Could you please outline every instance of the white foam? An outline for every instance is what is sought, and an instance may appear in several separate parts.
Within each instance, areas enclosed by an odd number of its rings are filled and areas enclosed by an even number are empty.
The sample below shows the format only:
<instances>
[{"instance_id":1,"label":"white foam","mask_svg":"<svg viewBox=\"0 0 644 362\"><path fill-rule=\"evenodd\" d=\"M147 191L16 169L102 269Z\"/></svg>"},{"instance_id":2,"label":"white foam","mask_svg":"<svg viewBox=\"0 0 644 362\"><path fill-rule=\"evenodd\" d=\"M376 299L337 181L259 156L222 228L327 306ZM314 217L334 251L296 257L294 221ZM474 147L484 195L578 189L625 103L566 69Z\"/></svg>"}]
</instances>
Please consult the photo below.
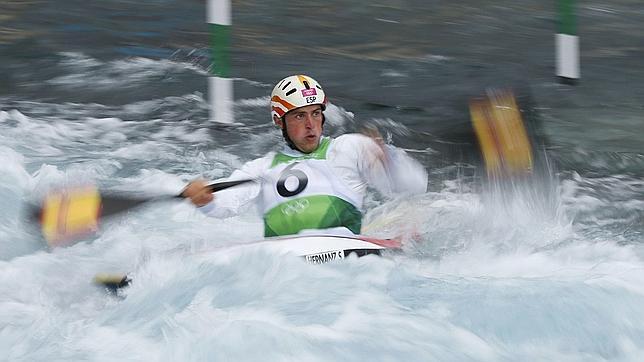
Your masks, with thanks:
<instances>
[{"instance_id":1,"label":"white foam","mask_svg":"<svg viewBox=\"0 0 644 362\"><path fill-rule=\"evenodd\" d=\"M191 63L174 61L166 59L152 59L140 57L134 57L123 60L118 60L103 62L81 53L66 52L59 54L65 57L61 65L74 69L72 73L47 80L47 83L61 86L84 87L90 84L94 87L129 87L139 82L150 80L163 76L167 76L168 72L181 72L188 71L207 76L207 71Z\"/></svg>"},{"instance_id":2,"label":"white foam","mask_svg":"<svg viewBox=\"0 0 644 362\"><path fill-rule=\"evenodd\" d=\"M311 361L376 359L385 360L632 360L641 355L644 295L644 252L637 231L643 181L627 175L593 177L564 173L552 188L538 185L552 194L500 188L482 188L462 180L445 180L442 187L419 197L383 201L371 194L365 223L375 235L404 236L404 252L314 266L295 258L279 257L267 249L228 248L235 244L262 238L262 218L253 212L223 220L208 218L183 200L157 202L101 222L101 231L69 247L47 251L40 237L27 231L17 220L17 210L24 193L37 196L54 187L90 182L104 182L111 190L137 195L173 195L194 177L222 178L252 157L279 144L281 135L269 124L236 128L243 140L224 149L195 118L172 122L161 115L146 116L166 103L203 106L201 97L192 95L129 104L125 109L145 121L122 120L118 110L98 105L36 103L0 112L0 173L2 178L0 224L0 321L0 348L9 359L40 360L132 359L141 360L282 360L292 358ZM90 283L98 272L128 272L134 283L122 292L126 299L112 298ZM354 115L341 108L329 106L329 121L340 127ZM383 118L381 126L387 129L402 127L395 120ZM237 105L254 109L266 100L262 98Z\"/></svg>"}]
</instances>

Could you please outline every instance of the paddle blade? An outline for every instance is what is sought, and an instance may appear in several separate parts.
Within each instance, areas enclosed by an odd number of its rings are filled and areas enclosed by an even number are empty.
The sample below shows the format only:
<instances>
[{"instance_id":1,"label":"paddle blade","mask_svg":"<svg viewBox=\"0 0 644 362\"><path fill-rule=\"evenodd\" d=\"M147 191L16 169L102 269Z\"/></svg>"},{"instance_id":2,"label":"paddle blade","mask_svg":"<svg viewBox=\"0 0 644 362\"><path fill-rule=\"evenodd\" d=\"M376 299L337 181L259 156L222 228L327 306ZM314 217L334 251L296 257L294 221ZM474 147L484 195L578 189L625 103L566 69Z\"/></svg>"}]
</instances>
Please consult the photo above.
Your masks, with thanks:
<instances>
[{"instance_id":1,"label":"paddle blade","mask_svg":"<svg viewBox=\"0 0 644 362\"><path fill-rule=\"evenodd\" d=\"M86 187L77 189L58 192L50 194L43 200L42 208L40 212L40 218L42 233L49 246L53 247L65 245L66 241L93 233L98 229L98 221L100 216L102 203L100 195L97 189L93 187Z\"/></svg>"},{"instance_id":2,"label":"paddle blade","mask_svg":"<svg viewBox=\"0 0 644 362\"><path fill-rule=\"evenodd\" d=\"M126 212L149 202L184 198L180 195L173 195L150 197L134 197L126 195L106 194L101 195L95 187L85 187L61 191L47 195L43 201L41 209L33 213L39 220L42 233L49 246L54 247L69 245L80 238L91 234L97 231L100 219ZM214 183L207 186L213 192L219 191L239 185L255 181L250 179Z\"/></svg>"},{"instance_id":3,"label":"paddle blade","mask_svg":"<svg viewBox=\"0 0 644 362\"><path fill-rule=\"evenodd\" d=\"M499 177L526 174L532 172L534 163L532 146L528 136L514 93L510 90L490 90L484 98L475 99L470 102L470 113L475 132L477 136L487 171L488 177Z\"/></svg>"},{"instance_id":4,"label":"paddle blade","mask_svg":"<svg viewBox=\"0 0 644 362\"><path fill-rule=\"evenodd\" d=\"M95 276L93 280L94 284L104 287L109 293L114 295L118 295L119 290L126 287L130 285L131 279L125 274L116 274L100 273Z\"/></svg>"},{"instance_id":5,"label":"paddle blade","mask_svg":"<svg viewBox=\"0 0 644 362\"><path fill-rule=\"evenodd\" d=\"M69 245L82 237L90 235L97 231L101 219L128 211L151 201L173 199L171 196L160 197L138 198L121 195L103 195L94 187L83 187L85 188L70 189L49 194L44 199L40 210L34 213L39 220L42 234L50 247L55 247Z\"/></svg>"}]
</instances>

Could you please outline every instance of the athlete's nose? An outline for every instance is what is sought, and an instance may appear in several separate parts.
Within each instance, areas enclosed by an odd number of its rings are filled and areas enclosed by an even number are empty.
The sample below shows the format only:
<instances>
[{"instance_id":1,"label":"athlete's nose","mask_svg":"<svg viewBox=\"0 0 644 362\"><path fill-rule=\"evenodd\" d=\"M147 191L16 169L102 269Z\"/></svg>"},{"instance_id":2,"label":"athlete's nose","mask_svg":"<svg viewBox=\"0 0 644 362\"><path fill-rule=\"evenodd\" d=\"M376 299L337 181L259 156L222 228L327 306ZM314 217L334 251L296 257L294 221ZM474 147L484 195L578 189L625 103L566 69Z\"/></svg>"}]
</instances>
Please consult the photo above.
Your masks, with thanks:
<instances>
[{"instance_id":1,"label":"athlete's nose","mask_svg":"<svg viewBox=\"0 0 644 362\"><path fill-rule=\"evenodd\" d=\"M313 116L310 114L306 114L305 117L305 127L309 128L313 128Z\"/></svg>"}]
</instances>

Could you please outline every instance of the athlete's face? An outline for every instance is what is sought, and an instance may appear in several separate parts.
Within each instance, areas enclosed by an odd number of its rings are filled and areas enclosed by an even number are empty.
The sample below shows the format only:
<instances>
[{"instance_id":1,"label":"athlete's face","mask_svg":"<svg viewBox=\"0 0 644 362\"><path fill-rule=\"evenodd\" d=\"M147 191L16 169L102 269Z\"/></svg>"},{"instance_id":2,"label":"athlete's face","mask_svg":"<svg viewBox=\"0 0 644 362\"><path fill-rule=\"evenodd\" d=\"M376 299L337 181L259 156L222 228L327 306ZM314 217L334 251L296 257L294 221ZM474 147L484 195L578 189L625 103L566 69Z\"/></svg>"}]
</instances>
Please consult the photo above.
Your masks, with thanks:
<instances>
[{"instance_id":1,"label":"athlete's face","mask_svg":"<svg viewBox=\"0 0 644 362\"><path fill-rule=\"evenodd\" d=\"M309 153L315 150L318 146L322 132L323 116L321 105L311 105L298 108L287 113L283 119L286 124L288 136L299 150L305 153ZM284 125L281 120L276 119L276 122L282 129Z\"/></svg>"}]
</instances>

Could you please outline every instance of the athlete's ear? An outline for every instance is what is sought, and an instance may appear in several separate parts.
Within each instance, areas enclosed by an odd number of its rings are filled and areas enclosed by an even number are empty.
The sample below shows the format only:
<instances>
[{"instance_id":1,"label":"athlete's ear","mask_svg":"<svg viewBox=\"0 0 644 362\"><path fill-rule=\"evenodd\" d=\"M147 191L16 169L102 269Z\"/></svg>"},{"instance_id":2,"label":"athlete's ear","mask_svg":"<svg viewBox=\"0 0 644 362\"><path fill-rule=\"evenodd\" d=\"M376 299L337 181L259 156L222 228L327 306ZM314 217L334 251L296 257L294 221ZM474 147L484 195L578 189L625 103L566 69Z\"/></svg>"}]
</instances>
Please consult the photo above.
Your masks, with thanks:
<instances>
[{"instance_id":1,"label":"athlete's ear","mask_svg":"<svg viewBox=\"0 0 644 362\"><path fill-rule=\"evenodd\" d=\"M276 125L283 129L284 126L283 123L282 119L276 115L273 115L273 120Z\"/></svg>"}]
</instances>

